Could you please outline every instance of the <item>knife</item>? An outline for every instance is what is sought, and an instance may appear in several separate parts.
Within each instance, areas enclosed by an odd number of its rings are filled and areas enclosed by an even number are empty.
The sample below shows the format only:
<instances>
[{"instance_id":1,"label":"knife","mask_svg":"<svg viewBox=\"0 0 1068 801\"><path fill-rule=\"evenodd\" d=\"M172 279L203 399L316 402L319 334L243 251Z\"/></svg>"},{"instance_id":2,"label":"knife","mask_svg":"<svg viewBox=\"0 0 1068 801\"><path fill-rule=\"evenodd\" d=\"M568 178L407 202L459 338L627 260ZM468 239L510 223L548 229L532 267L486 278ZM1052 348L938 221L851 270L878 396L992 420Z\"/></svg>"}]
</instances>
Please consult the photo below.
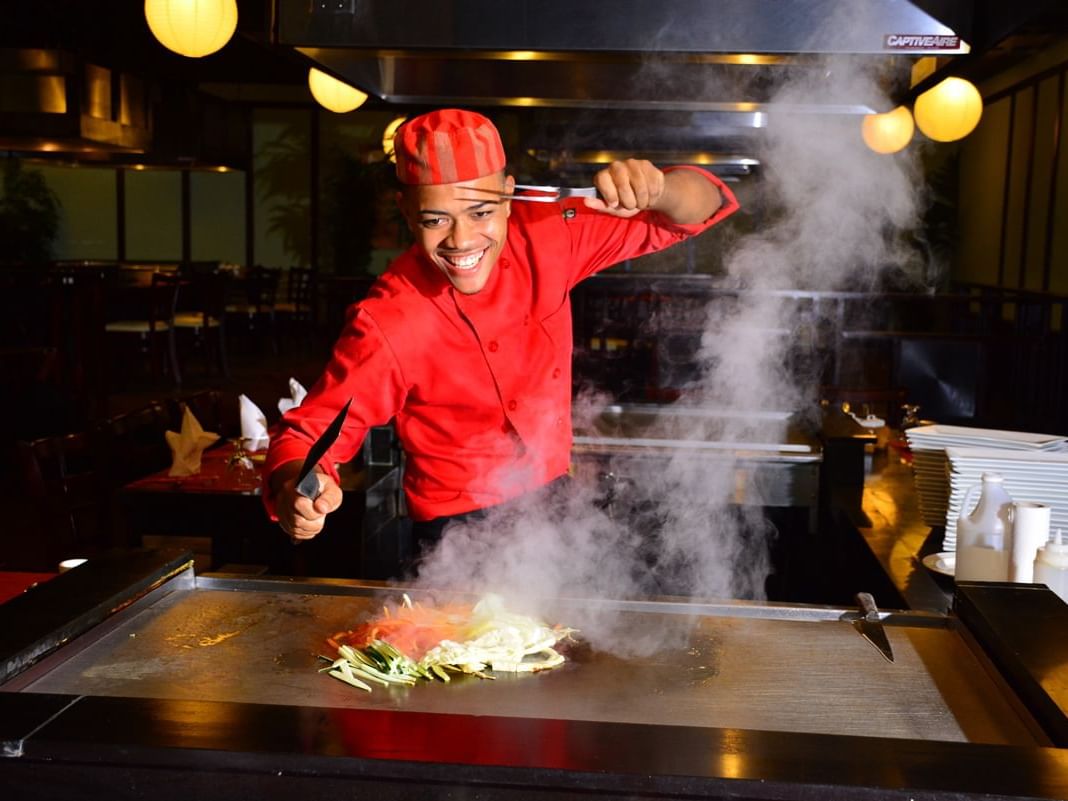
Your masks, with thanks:
<instances>
[{"instance_id":1,"label":"knife","mask_svg":"<svg viewBox=\"0 0 1068 801\"><path fill-rule=\"evenodd\" d=\"M331 445L335 442L339 435L352 400L351 396L337 415L311 447L304 461L297 479L296 488L297 493L312 500L317 498L321 492L321 487L315 468Z\"/></svg>"},{"instance_id":2,"label":"knife","mask_svg":"<svg viewBox=\"0 0 1068 801\"><path fill-rule=\"evenodd\" d=\"M875 647L886 660L893 663L894 659L893 652L882 623L873 596L866 592L860 592L855 596L861 607L860 616L852 615L851 617L854 628L871 644Z\"/></svg>"}]
</instances>

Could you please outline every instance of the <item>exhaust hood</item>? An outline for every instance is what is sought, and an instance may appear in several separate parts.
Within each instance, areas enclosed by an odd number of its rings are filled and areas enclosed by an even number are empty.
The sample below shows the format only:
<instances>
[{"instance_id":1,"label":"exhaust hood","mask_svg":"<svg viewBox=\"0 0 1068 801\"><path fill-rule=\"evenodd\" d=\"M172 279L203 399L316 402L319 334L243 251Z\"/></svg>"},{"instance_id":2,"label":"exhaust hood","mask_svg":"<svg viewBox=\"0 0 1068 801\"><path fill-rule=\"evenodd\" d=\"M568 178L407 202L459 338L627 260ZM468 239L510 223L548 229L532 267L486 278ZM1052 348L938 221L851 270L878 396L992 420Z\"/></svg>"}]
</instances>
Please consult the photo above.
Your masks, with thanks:
<instances>
[{"instance_id":1,"label":"exhaust hood","mask_svg":"<svg viewBox=\"0 0 1068 801\"><path fill-rule=\"evenodd\" d=\"M329 71L390 103L551 108L642 109L657 111L760 112L784 77L801 72L818 75L827 53L850 59L878 60L892 91L906 92L913 57L967 53L972 3L961 0L640 0L586 3L558 0L456 0L414 5L387 0L276 0L276 42L293 47ZM813 110L838 113L871 113L872 98L846 97Z\"/></svg>"},{"instance_id":2,"label":"exhaust hood","mask_svg":"<svg viewBox=\"0 0 1068 801\"><path fill-rule=\"evenodd\" d=\"M275 43L291 46L321 68L387 102L401 106L456 106L512 109L522 121L522 148L538 162L557 168L607 162L625 153L658 161L705 164L722 176L749 174L759 163L753 157L768 125L770 104L782 85L804 80L806 100L787 107L777 101L775 110L805 113L861 115L889 110L909 92L912 66L922 56L950 56L968 53L973 3L965 0L623 0L584 3L573 0L441 0L430 5L387 0L275 0ZM862 68L877 76L881 87L845 90L829 69L851 71Z\"/></svg>"}]
</instances>

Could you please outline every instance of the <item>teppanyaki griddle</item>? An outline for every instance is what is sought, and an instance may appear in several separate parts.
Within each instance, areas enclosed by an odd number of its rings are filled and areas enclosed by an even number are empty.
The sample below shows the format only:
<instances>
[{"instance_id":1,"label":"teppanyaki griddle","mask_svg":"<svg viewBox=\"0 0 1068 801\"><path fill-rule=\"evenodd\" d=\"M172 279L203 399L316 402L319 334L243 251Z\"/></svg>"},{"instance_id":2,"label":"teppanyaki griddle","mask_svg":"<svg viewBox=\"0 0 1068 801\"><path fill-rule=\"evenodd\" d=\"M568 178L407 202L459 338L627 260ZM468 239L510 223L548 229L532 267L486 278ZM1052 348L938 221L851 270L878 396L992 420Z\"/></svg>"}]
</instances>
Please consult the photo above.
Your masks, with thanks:
<instances>
[{"instance_id":1,"label":"teppanyaki griddle","mask_svg":"<svg viewBox=\"0 0 1068 801\"><path fill-rule=\"evenodd\" d=\"M745 603L623 602L576 603L568 620L565 604L558 623L579 626L590 610L617 618L620 652L577 647L564 667L539 674L499 674L495 682L461 676L448 685L428 682L412 688L378 688L367 694L317 672L328 649L324 639L377 613L385 602L399 600L400 592L351 583L328 594L311 584L197 577L193 582L172 582L3 686L2 690L51 694L233 702L455 714L833 734L963 742L1033 745L1045 742L1033 721L1012 702L1011 693L986 669L949 618L922 614L895 614L885 621L896 659L890 665L840 617L844 610ZM634 655L637 643L661 642L646 655Z\"/></svg>"}]
</instances>

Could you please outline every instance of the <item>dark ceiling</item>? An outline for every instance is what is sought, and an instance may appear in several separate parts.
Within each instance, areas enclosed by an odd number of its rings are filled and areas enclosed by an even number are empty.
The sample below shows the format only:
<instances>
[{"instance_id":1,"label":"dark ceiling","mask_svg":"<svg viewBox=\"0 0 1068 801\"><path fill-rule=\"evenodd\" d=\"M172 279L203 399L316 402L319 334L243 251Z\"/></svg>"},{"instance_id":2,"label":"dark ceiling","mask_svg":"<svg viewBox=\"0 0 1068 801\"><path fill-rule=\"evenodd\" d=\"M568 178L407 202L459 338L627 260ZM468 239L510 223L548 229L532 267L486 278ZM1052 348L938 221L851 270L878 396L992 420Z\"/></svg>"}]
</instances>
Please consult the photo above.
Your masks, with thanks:
<instances>
[{"instance_id":1,"label":"dark ceiling","mask_svg":"<svg viewBox=\"0 0 1068 801\"><path fill-rule=\"evenodd\" d=\"M314 105L306 84L307 68L315 64L316 48L276 45L280 20L319 7L319 0L239 0L238 32L220 52L195 60L169 52L153 38L144 19L143 0L22 0L6 4L0 31L0 50L39 48L70 53L78 61L133 75L150 84L156 118L152 150L160 161L242 164L241 119L253 105ZM602 147L617 146L604 131L614 119L648 132L649 138L683 151L690 144L685 132L703 143L716 136L723 152L737 152L758 127L727 104L709 103L707 108L685 108L705 101L683 95L670 107L663 107L664 92L630 101L627 95L614 106L580 108L582 91L626 82L635 68L635 54L603 53L587 60L549 59L535 66L495 58L492 47L462 47L447 51L411 47L391 52L342 43L320 64L342 76L344 64L357 64L368 78L360 87L373 93L363 109L411 110L452 101L489 109L500 104L493 93L534 94L547 77L579 96L579 102L542 103L537 109L512 106L511 112L534 120L544 142L533 147L548 147L561 130ZM978 0L970 5L973 53L941 59L941 73L912 90L913 94L949 71L981 80L1068 35L1068 4L1063 0ZM497 0L493 12L506 23L507 14L522 7L528 15L556 13L562 26L570 18L581 28L578 5L555 0L517 0L504 11ZM404 14L417 7L421 18L464 7L469 16L482 0L441 0L428 6L397 1L395 17L404 36ZM418 88L429 87L428 95L375 93L393 68L408 70ZM334 0L332 4L380 22L384 0ZM912 0L912 4L940 20L965 6L959 0ZM0 149L18 150L10 117L0 113ZM812 20L803 12L843 0L788 0L800 19ZM471 95L465 103L464 80L475 79L485 95ZM709 62L698 53L687 69L709 69ZM742 0L703 0L722 9ZM680 8L692 0L661 0L661 5ZM633 41L644 41L644 28L630 31ZM758 77L745 85L759 89L767 82ZM207 128L228 141L208 141ZM436 35L424 18L423 35ZM794 68L805 68L804 57L793 60ZM531 28L552 28L542 20ZM761 23L751 30L765 36ZM769 30L782 22L767 20ZM788 66L792 55L781 54Z\"/></svg>"},{"instance_id":2,"label":"dark ceiling","mask_svg":"<svg viewBox=\"0 0 1068 801\"><path fill-rule=\"evenodd\" d=\"M57 49L74 54L92 63L162 81L194 85L206 82L293 85L304 84L308 63L290 49L267 45L271 3L261 0L239 0L238 32L222 50L205 58L191 59L170 52L156 41L146 24L143 0L26 0L5 5L3 23L0 27L0 47Z\"/></svg>"}]
</instances>

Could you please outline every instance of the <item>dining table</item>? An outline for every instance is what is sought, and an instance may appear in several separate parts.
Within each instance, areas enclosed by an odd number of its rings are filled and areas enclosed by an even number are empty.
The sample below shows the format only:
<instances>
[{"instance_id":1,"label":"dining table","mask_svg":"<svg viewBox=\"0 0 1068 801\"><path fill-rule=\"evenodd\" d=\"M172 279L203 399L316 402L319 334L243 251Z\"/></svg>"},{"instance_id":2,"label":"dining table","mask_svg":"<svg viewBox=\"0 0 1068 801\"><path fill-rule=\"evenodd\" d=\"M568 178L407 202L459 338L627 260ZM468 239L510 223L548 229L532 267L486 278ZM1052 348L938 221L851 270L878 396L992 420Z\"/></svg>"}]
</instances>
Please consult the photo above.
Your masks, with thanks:
<instances>
[{"instance_id":1,"label":"dining table","mask_svg":"<svg viewBox=\"0 0 1068 801\"><path fill-rule=\"evenodd\" d=\"M358 577L362 569L362 536L366 506L365 480L368 472L357 465L342 469L343 505L329 516L323 531L313 540L295 543L269 517L263 503L263 468L266 452L247 452L234 440L225 440L203 452L198 473L172 477L168 468L132 481L119 490L119 503L132 544L153 547L184 547L193 550L199 570L280 575Z\"/></svg>"},{"instance_id":2,"label":"dining table","mask_svg":"<svg viewBox=\"0 0 1068 801\"><path fill-rule=\"evenodd\" d=\"M27 591L54 578L59 573L45 572L15 571L0 571L0 605L20 596Z\"/></svg>"}]
</instances>

